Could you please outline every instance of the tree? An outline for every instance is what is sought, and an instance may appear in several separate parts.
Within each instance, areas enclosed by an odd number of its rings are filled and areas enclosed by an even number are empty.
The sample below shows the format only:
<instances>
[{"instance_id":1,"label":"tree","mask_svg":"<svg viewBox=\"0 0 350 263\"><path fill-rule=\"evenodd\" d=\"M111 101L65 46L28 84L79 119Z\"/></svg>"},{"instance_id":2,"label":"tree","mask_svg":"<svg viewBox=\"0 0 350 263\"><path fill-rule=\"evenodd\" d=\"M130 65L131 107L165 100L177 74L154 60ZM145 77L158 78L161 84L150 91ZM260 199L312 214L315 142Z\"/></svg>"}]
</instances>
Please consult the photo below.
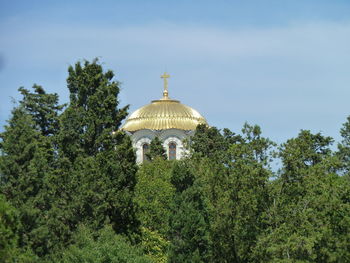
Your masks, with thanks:
<instances>
[{"instance_id":1,"label":"tree","mask_svg":"<svg viewBox=\"0 0 350 263\"><path fill-rule=\"evenodd\" d=\"M135 189L135 195L134 199L138 207L138 216L142 226L151 230L152 231L156 231L164 236L168 233L169 229L168 221L170 212L170 206L173 200L175 192L175 189L171 182L171 176L173 167L173 163L157 157L153 162L145 163L141 166L137 173L137 183Z\"/></svg>"},{"instance_id":2,"label":"tree","mask_svg":"<svg viewBox=\"0 0 350 263\"><path fill-rule=\"evenodd\" d=\"M2 189L9 201L15 204L15 206L19 205L31 197L35 197L42 188L44 172L48 171L50 166L53 166L54 158L54 150L52 144L52 140L48 137L58 131L58 115L63 106L58 104L58 98L57 94L47 94L41 86L33 85L34 93L21 87L19 90L23 96L18 106L13 109L11 118L5 127L5 131L0 134L2 141L0 145L2 155L1 158L0 168L2 173Z\"/></svg>"},{"instance_id":3,"label":"tree","mask_svg":"<svg viewBox=\"0 0 350 263\"><path fill-rule=\"evenodd\" d=\"M56 93L52 94L47 94L41 86L34 84L33 87L34 92L31 92L23 87L19 88L20 93L24 96L20 103L24 108L31 116L36 125L36 129L40 131L43 136L50 136L54 135L58 132L59 128L59 123L58 116L61 111L66 105L59 105L59 98Z\"/></svg>"},{"instance_id":4,"label":"tree","mask_svg":"<svg viewBox=\"0 0 350 263\"><path fill-rule=\"evenodd\" d=\"M340 166L339 160L331 154L330 145L333 140L329 137L325 137L320 134L313 134L308 131L301 131L297 138L288 140L282 147L280 154L283 164L282 172L276 180L271 183L270 194L272 202L265 215L266 229L260 237L254 254L257 261L270 262L340 262L349 256L349 215L349 200L346 196L349 192L349 182L344 178L337 176L336 171Z\"/></svg>"},{"instance_id":5,"label":"tree","mask_svg":"<svg viewBox=\"0 0 350 263\"><path fill-rule=\"evenodd\" d=\"M52 170L51 166L53 158L53 151L50 141L37 130L36 125L31 116L25 110L22 105L12 110L12 117L1 136L2 140L1 145L2 156L0 157L1 183L0 187L1 191L12 205L18 209L21 228L19 231L19 243L21 247L30 246L39 254L46 250L46 244L38 235L38 229L44 220L42 211L47 209L47 205L42 198L43 189L46 175Z\"/></svg>"},{"instance_id":6,"label":"tree","mask_svg":"<svg viewBox=\"0 0 350 263\"><path fill-rule=\"evenodd\" d=\"M259 235L264 228L262 220L262 216L267 209L269 202L267 191L268 183L272 173L269 168L269 164L271 157L271 150L274 144L269 140L261 136L261 129L257 126L252 126L245 124L242 130L243 133L239 141L233 141L228 145L226 155L228 160L225 164L217 163L211 159L204 159L197 161L196 176L203 180L205 195L208 199L210 219L210 232L211 254L210 262L249 262L253 260L252 253Z\"/></svg>"},{"instance_id":7,"label":"tree","mask_svg":"<svg viewBox=\"0 0 350 263\"><path fill-rule=\"evenodd\" d=\"M0 260L5 263L10 262L28 263L33 262L37 262L37 258L32 254L30 250L22 249L18 247L18 242L19 238L18 234L20 227L19 214L17 210L13 207L6 201L4 196L0 194Z\"/></svg>"},{"instance_id":8,"label":"tree","mask_svg":"<svg viewBox=\"0 0 350 263\"><path fill-rule=\"evenodd\" d=\"M341 143L338 144L338 150L337 154L340 159L342 162L342 167L345 172L349 174L350 170L350 115L347 119L347 122L344 123L342 129L341 127L340 133L343 139L342 139Z\"/></svg>"},{"instance_id":9,"label":"tree","mask_svg":"<svg viewBox=\"0 0 350 263\"><path fill-rule=\"evenodd\" d=\"M59 252L52 260L52 262L68 263L73 262L88 262L95 263L114 262L137 263L150 263L154 261L143 255L141 249L131 245L125 237L115 234L111 226L106 226L97 233L84 226L80 226L74 236L73 241L74 243L65 249Z\"/></svg>"},{"instance_id":10,"label":"tree","mask_svg":"<svg viewBox=\"0 0 350 263\"><path fill-rule=\"evenodd\" d=\"M209 217L205 201L202 195L201 186L196 181L190 167L189 168L190 163L187 161L180 161L175 164L172 176L172 182L175 187L175 196L174 203L172 207L172 213L170 217L170 230L169 235L170 241L169 258L169 262L209 262Z\"/></svg>"},{"instance_id":11,"label":"tree","mask_svg":"<svg viewBox=\"0 0 350 263\"><path fill-rule=\"evenodd\" d=\"M137 216L141 224L141 242L145 253L153 258L158 262L167 262L167 253L169 245L168 237L169 227L170 207L173 201L175 193L175 189L171 182L171 176L174 163L160 158L156 158L151 162L143 163L137 173L137 183L135 189L135 196L134 200L137 205Z\"/></svg>"},{"instance_id":12,"label":"tree","mask_svg":"<svg viewBox=\"0 0 350 263\"><path fill-rule=\"evenodd\" d=\"M122 120L126 117L128 107L118 108L119 83L113 80L114 76L112 71L104 71L97 59L92 62L76 63L74 67L69 67L69 74L67 82L70 93L70 103L60 117L60 130L57 136L58 160L55 171L47 180L47 184L50 191L46 199L51 200L52 207L46 215L49 219L47 223L51 233L54 233L53 242L64 246L69 243L72 235L79 224L85 224L95 231L100 229L108 222L117 233L132 234L138 231L139 223L135 215L135 209L133 201L134 187L136 183L136 176L137 166L135 162L135 154L129 136L118 130Z\"/></svg>"},{"instance_id":13,"label":"tree","mask_svg":"<svg viewBox=\"0 0 350 263\"><path fill-rule=\"evenodd\" d=\"M18 214L16 210L7 203L3 195L0 195L0 258L2 262L8 262L12 259L12 255L17 246L17 241L18 237L17 234L19 226L18 218Z\"/></svg>"},{"instance_id":14,"label":"tree","mask_svg":"<svg viewBox=\"0 0 350 263\"><path fill-rule=\"evenodd\" d=\"M281 190L285 194L289 196L289 202L299 197L304 194L303 182L312 167L320 163L331 156L332 153L330 147L333 141L331 137L322 136L320 133L314 134L307 130L301 130L298 137L287 140L287 142L280 147L279 157L281 158L283 166L280 175L283 186ZM332 170L332 167L328 168Z\"/></svg>"},{"instance_id":15,"label":"tree","mask_svg":"<svg viewBox=\"0 0 350 263\"><path fill-rule=\"evenodd\" d=\"M44 211L49 208L50 204L44 199L45 180L46 176L51 173L56 161L55 158L54 136L58 130L58 115L63 106L58 104L58 98L57 94L47 94L41 86L33 85L34 93L21 87L19 90L24 97L19 101L19 105L13 109L11 118L5 127L5 131L0 134L2 141L0 145L2 155L0 158L0 170L2 174L0 188L2 193L4 193L10 203L14 205L18 210L21 227L19 231L19 243L21 247L31 246L37 254L47 253L48 249L45 235L40 230L45 223L43 215Z\"/></svg>"},{"instance_id":16,"label":"tree","mask_svg":"<svg viewBox=\"0 0 350 263\"><path fill-rule=\"evenodd\" d=\"M109 150L115 146L110 144L111 141L109 137L120 127L122 121L127 115L128 105L122 108L118 108L119 105L118 96L120 90L118 82L114 80L114 73L109 70L104 72L101 65L96 58L92 63L85 61L83 64L79 62L68 68L69 75L67 79L67 85L70 92L70 102L68 107L64 112L61 118L61 128L59 136L59 140L61 149L60 154L72 161L78 156L82 155L87 156L94 156L98 153L104 150ZM117 138L122 139L120 134Z\"/></svg>"},{"instance_id":17,"label":"tree","mask_svg":"<svg viewBox=\"0 0 350 263\"><path fill-rule=\"evenodd\" d=\"M203 124L197 126L194 136L191 138L191 142L190 146L194 154L198 155L202 157L207 157L214 160L217 160L217 162L225 163L228 162L227 157L227 151L230 145L240 141L241 137L233 133L228 129L223 129L223 134L215 127L209 127Z\"/></svg>"},{"instance_id":18,"label":"tree","mask_svg":"<svg viewBox=\"0 0 350 263\"><path fill-rule=\"evenodd\" d=\"M35 128L35 124L30 115L27 114L21 106L12 111L12 117L4 132L0 134L2 141L0 146L2 154L1 158L0 167L2 175L1 178L1 189L7 198L9 200L17 207L23 204L28 198L36 196L41 188L42 182L42 178L31 172L32 169L38 169L32 164L35 159L40 157L43 144L43 139Z\"/></svg>"},{"instance_id":19,"label":"tree","mask_svg":"<svg viewBox=\"0 0 350 263\"><path fill-rule=\"evenodd\" d=\"M167 159L166 151L165 150L162 144L162 143L158 137L156 137L151 141L149 153L146 154L147 158L152 161L156 158L161 158L165 160Z\"/></svg>"}]
</instances>

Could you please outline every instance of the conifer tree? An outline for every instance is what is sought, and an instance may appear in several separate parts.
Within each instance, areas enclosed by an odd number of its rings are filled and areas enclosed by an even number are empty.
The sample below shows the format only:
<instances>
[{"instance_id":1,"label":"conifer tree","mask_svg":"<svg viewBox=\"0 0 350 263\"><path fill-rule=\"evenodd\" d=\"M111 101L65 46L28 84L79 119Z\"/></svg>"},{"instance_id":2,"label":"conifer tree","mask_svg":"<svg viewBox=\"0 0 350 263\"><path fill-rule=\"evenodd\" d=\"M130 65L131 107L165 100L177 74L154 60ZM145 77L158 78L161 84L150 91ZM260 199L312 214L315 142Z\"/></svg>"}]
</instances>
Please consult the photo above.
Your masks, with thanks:
<instances>
[{"instance_id":1,"label":"conifer tree","mask_svg":"<svg viewBox=\"0 0 350 263\"><path fill-rule=\"evenodd\" d=\"M17 246L17 241L18 237L17 234L19 226L18 217L18 212L6 202L4 196L0 194L0 262L9 262L13 259L13 255L15 250Z\"/></svg>"},{"instance_id":2,"label":"conifer tree","mask_svg":"<svg viewBox=\"0 0 350 263\"><path fill-rule=\"evenodd\" d=\"M52 94L48 94L41 86L34 84L32 88L33 88L34 92L31 92L23 87L19 88L20 93L23 95L23 99L21 100L21 104L27 112L31 115L34 122L37 130L41 131L43 136L50 136L54 135L58 132L59 126L59 122L58 117L61 111L66 105L59 105L59 98L56 93Z\"/></svg>"},{"instance_id":3,"label":"conifer tree","mask_svg":"<svg viewBox=\"0 0 350 263\"><path fill-rule=\"evenodd\" d=\"M69 68L69 75L67 79L68 88L70 92L70 101L68 106L60 117L60 130L57 136L58 154L59 160L54 174L48 181L54 208L49 211L50 229L56 228L57 238L62 245L68 243L72 234L80 223L84 223L93 229L98 230L106 223L110 223L117 233L132 233L138 230L138 222L135 216L133 201L133 193L136 180L135 175L137 168L135 161L135 154L129 136L118 130L122 120L127 116L127 107L119 108L118 96L119 92L119 83L114 80L114 75L112 71L104 71L97 59L91 63L87 61L83 63L79 62Z\"/></svg>"},{"instance_id":4,"label":"conifer tree","mask_svg":"<svg viewBox=\"0 0 350 263\"><path fill-rule=\"evenodd\" d=\"M105 72L96 58L92 63L86 61L82 64L81 62L76 63L74 67L70 66L68 70L69 74L67 81L67 85L70 92L70 102L68 107L64 112L61 118L61 128L59 136L60 148L60 154L72 161L79 156L96 156L96 154L104 150L109 150L114 147L109 138L120 126L122 121L127 115L128 106L118 108L119 105L118 96L120 90L118 82L114 80L114 73L110 70ZM120 140L124 137L119 135L118 139Z\"/></svg>"},{"instance_id":5,"label":"conifer tree","mask_svg":"<svg viewBox=\"0 0 350 263\"><path fill-rule=\"evenodd\" d=\"M55 161L52 135L57 132L58 112L63 107L58 105L58 98L56 94L46 94L44 90L39 86L34 85L34 92L21 88L18 90L23 94L23 99L19 102L19 106L15 107L12 112L12 117L5 127L5 131L0 135L2 139L1 145L0 170L2 174L0 187L1 191L6 197L10 203L14 205L18 210L21 227L19 231L19 245L22 247L28 246L32 247L37 254L45 254L48 250L45 234L40 230L45 224L44 213L50 206L50 202L44 199L46 189L45 182L46 178L51 172L54 166Z\"/></svg>"}]
</instances>

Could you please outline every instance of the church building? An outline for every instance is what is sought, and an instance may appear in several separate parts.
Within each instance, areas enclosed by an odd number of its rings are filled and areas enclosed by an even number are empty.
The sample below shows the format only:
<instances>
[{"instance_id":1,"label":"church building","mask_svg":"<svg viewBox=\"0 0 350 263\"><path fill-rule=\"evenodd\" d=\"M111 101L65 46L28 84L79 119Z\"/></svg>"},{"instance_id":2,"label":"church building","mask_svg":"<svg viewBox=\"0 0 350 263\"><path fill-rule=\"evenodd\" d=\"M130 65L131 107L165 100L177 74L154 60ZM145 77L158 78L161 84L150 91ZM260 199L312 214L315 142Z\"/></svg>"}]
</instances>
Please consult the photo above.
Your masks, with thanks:
<instances>
[{"instance_id":1,"label":"church building","mask_svg":"<svg viewBox=\"0 0 350 263\"><path fill-rule=\"evenodd\" d=\"M150 143L156 136L162 141L164 149L165 149L169 160L179 159L184 155L186 151L184 147L183 141L193 135L198 124L207 124L206 120L199 112L188 106L181 103L177 100L171 99L168 94L168 79L170 76L165 72L161 77L164 81L164 86L163 97L158 100L154 100L149 104L138 109L129 116L121 129L131 136L133 146L136 150L137 163L141 163L147 159L146 153L149 151Z\"/></svg>"}]
</instances>

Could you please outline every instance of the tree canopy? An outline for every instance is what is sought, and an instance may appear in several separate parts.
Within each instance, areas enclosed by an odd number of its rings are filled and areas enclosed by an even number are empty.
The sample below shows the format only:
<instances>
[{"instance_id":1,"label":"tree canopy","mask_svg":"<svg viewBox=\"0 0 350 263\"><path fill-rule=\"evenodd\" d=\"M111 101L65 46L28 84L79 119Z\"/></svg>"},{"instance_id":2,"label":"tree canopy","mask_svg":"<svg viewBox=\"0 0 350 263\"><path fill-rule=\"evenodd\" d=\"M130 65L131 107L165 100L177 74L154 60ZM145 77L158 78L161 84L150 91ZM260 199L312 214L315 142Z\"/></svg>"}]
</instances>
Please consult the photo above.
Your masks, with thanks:
<instances>
[{"instance_id":1,"label":"tree canopy","mask_svg":"<svg viewBox=\"0 0 350 263\"><path fill-rule=\"evenodd\" d=\"M41 85L34 84L32 89L18 88L22 97L14 107L10 117L0 134L0 262L7 262L170 262L216 262L220 263L265 262L350 262L350 116L339 131L342 138L334 151L333 138L306 130L278 145L265 136L258 125L244 124L240 133L200 124L188 141L187 155L181 160L168 160L161 141L157 136L150 144L148 161L138 166L130 138L119 129L128 112L128 105L121 106L118 98L121 86L112 71L103 69L102 64L96 60L79 62L68 68L67 87L70 95L67 104L60 104L58 95L47 93ZM273 160L281 165L277 168L272 165Z\"/></svg>"}]
</instances>

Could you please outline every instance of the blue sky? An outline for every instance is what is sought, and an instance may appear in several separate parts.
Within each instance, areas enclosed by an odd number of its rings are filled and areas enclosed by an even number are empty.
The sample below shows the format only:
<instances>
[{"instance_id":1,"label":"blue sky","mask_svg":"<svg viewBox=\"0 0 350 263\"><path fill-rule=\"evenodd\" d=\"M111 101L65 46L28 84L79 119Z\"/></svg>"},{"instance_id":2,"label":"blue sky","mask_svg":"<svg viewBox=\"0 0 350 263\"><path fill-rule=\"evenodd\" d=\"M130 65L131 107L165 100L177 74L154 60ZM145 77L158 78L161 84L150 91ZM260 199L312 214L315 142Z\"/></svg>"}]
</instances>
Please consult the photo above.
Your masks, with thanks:
<instances>
[{"instance_id":1,"label":"blue sky","mask_svg":"<svg viewBox=\"0 0 350 263\"><path fill-rule=\"evenodd\" d=\"M112 69L122 84L121 105L130 104L130 112L160 97L162 92L162 81L159 76L166 70L170 73L169 95L196 109L206 117L210 125L239 132L244 122L261 125L264 135L279 143L297 135L300 129L309 129L340 140L339 131L350 112L350 1L295 0L275 1L151 1L0 1L0 127L4 125L9 117L12 107L11 98L20 99L17 89L21 86L29 88L35 83L42 85L49 92L59 93L62 103L68 101L68 92L66 87L67 67L79 60L99 57L106 69Z\"/></svg>"}]
</instances>

